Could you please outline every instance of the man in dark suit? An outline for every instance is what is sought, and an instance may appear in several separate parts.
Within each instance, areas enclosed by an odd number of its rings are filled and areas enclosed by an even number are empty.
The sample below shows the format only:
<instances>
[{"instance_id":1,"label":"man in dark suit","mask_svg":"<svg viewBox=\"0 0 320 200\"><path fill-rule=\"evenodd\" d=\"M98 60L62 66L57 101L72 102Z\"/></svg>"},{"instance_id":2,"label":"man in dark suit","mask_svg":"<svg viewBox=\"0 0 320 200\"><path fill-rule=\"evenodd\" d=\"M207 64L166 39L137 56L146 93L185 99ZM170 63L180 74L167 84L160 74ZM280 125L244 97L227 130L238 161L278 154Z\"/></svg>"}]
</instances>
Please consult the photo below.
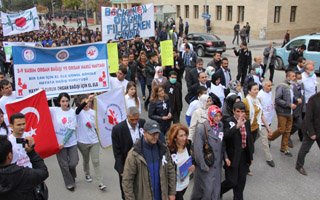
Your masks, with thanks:
<instances>
[{"instance_id":1,"label":"man in dark suit","mask_svg":"<svg viewBox=\"0 0 320 200\"><path fill-rule=\"evenodd\" d=\"M304 165L306 154L308 153L312 146L315 141L317 142L319 149L320 147L320 112L319 114L320 106L320 92L319 92L312 96L311 96L307 104L307 108L306 113L304 120L304 122L302 125L302 131L304 135L303 139L302 144L299 151L296 164L296 168L299 172L300 173L304 175L308 175L307 174L303 167Z\"/></svg>"},{"instance_id":2,"label":"man in dark suit","mask_svg":"<svg viewBox=\"0 0 320 200\"><path fill-rule=\"evenodd\" d=\"M204 72L206 70L203 67L203 60L201 58L197 58L196 63L196 68L191 69L187 76L186 75L186 80L187 88L189 88L193 85L198 82L198 76L200 72Z\"/></svg>"},{"instance_id":3,"label":"man in dark suit","mask_svg":"<svg viewBox=\"0 0 320 200\"><path fill-rule=\"evenodd\" d=\"M208 89L211 87L211 82L207 80L207 74L204 72L202 72L198 74L198 82L193 85L192 86L188 88L188 92L186 96L185 97L185 101L189 104L196 98L197 94L197 92L200 86L203 86Z\"/></svg>"},{"instance_id":4,"label":"man in dark suit","mask_svg":"<svg viewBox=\"0 0 320 200\"><path fill-rule=\"evenodd\" d=\"M122 187L122 176L125 162L127 155L129 151L137 140L140 139L143 134L143 127L146 120L138 118L140 117L138 108L134 107L129 107L127 113L127 119L118 124L113 127L112 132L112 144L115 161L114 169L118 172L119 176L120 186L121 191L122 199L124 199L124 195Z\"/></svg>"},{"instance_id":5,"label":"man in dark suit","mask_svg":"<svg viewBox=\"0 0 320 200\"><path fill-rule=\"evenodd\" d=\"M252 55L250 49L249 51L246 43L242 43L239 50L236 50L234 47L234 53L237 57L238 55L238 71L236 79L237 79L239 82L241 78L241 85L243 86L248 70L248 68L251 68L252 60Z\"/></svg>"},{"instance_id":6,"label":"man in dark suit","mask_svg":"<svg viewBox=\"0 0 320 200\"><path fill-rule=\"evenodd\" d=\"M229 62L227 58L225 57L224 57L221 62L221 67L219 68L218 69L215 73L220 77L221 84L227 88L228 85L231 80L232 80L231 75L230 69L228 67Z\"/></svg>"},{"instance_id":7,"label":"man in dark suit","mask_svg":"<svg viewBox=\"0 0 320 200\"><path fill-rule=\"evenodd\" d=\"M304 44L300 46L300 47L292 49L288 57L288 60L289 66L287 70L289 71L293 71L297 65L298 63L298 59L301 57L303 57L303 53L306 49L306 45Z\"/></svg>"},{"instance_id":8,"label":"man in dark suit","mask_svg":"<svg viewBox=\"0 0 320 200\"><path fill-rule=\"evenodd\" d=\"M253 159L253 142L251 138L250 125L250 121L246 121L245 110L245 106L243 102L236 102L233 107L234 116L228 118L224 124L224 140L226 148L227 157L231 162L231 166L230 163L226 163L225 170L225 175L226 179L222 182L221 187L221 196L225 193L231 189L233 189L234 195L234 200L243 200L243 192L245 187L246 181L246 177L250 166Z\"/></svg>"}]
</instances>

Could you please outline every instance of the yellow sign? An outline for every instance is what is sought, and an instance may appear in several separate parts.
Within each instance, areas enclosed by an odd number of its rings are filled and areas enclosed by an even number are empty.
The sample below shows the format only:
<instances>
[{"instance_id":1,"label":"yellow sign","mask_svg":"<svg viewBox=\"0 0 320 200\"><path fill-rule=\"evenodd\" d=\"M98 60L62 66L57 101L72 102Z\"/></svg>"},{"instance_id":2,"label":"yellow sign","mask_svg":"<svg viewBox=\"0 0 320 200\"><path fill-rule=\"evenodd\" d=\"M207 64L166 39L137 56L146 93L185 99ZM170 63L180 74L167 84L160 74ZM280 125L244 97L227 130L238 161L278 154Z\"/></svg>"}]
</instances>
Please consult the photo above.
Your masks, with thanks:
<instances>
[{"instance_id":1,"label":"yellow sign","mask_svg":"<svg viewBox=\"0 0 320 200\"><path fill-rule=\"evenodd\" d=\"M172 40L165 40L160 42L161 55L162 66L172 66L174 65L173 50L173 45Z\"/></svg>"},{"instance_id":2,"label":"yellow sign","mask_svg":"<svg viewBox=\"0 0 320 200\"><path fill-rule=\"evenodd\" d=\"M117 43L107 43L108 62L109 68L109 73L116 73L118 71L119 67L118 49L118 47Z\"/></svg>"}]
</instances>

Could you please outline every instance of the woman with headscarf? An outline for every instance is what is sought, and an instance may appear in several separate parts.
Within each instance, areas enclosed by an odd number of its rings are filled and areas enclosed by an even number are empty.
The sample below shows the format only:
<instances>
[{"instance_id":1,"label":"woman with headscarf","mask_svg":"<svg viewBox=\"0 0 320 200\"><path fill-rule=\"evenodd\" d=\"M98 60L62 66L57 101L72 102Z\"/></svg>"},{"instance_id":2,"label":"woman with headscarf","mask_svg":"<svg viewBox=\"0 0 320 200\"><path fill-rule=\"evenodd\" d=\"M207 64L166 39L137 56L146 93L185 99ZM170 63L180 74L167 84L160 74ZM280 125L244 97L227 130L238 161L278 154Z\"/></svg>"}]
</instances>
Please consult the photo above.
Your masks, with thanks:
<instances>
[{"instance_id":1,"label":"woman with headscarf","mask_svg":"<svg viewBox=\"0 0 320 200\"><path fill-rule=\"evenodd\" d=\"M210 105L212 105L212 100L210 96L206 94L202 94L204 95L200 96L199 101L201 105L201 107L195 110L192 115L189 130L189 138L187 139L193 140L193 136L195 132L196 127L198 123L203 123L206 119L207 121L207 110Z\"/></svg>"},{"instance_id":2,"label":"woman with headscarf","mask_svg":"<svg viewBox=\"0 0 320 200\"><path fill-rule=\"evenodd\" d=\"M206 79L209 81L211 81L212 77L212 76L215 72L215 68L211 66L208 66L205 71L205 73L206 73L208 78Z\"/></svg>"},{"instance_id":3,"label":"woman with headscarf","mask_svg":"<svg viewBox=\"0 0 320 200\"><path fill-rule=\"evenodd\" d=\"M233 106L235 102L241 101L241 98L237 95L233 93L229 93L229 94L225 99L225 101L222 108L222 116L223 114L222 122L224 123L226 119L227 119L232 116L233 116Z\"/></svg>"},{"instance_id":4,"label":"woman with headscarf","mask_svg":"<svg viewBox=\"0 0 320 200\"><path fill-rule=\"evenodd\" d=\"M229 93L225 95L228 96L230 94L235 94L239 96L241 98L243 98L242 93L241 94L242 89L240 81L236 80L233 80L232 82L231 80L227 87L228 92Z\"/></svg>"},{"instance_id":5,"label":"woman with headscarf","mask_svg":"<svg viewBox=\"0 0 320 200\"><path fill-rule=\"evenodd\" d=\"M213 94L219 98L220 104L219 103L215 103L218 107L222 107L223 105L224 100L225 96L225 88L221 83L221 79L219 75L217 74L213 74L212 77L211 82L211 86L209 92L209 94Z\"/></svg>"},{"instance_id":6,"label":"woman with headscarf","mask_svg":"<svg viewBox=\"0 0 320 200\"><path fill-rule=\"evenodd\" d=\"M203 123L199 123L196 128L196 133L194 136L194 157L196 164L196 168L194 174L194 185L191 196L191 200L201 199L210 200L216 200L220 199L221 179L222 161L224 156L223 143L223 125L221 121L222 115L220 108L215 105L211 105L208 109L207 114L206 112L207 118ZM205 161L204 156L203 147L205 143L208 143L211 147L214 153L214 163L209 167ZM227 166L230 166L230 162L226 157L225 161Z\"/></svg>"},{"instance_id":7,"label":"woman with headscarf","mask_svg":"<svg viewBox=\"0 0 320 200\"><path fill-rule=\"evenodd\" d=\"M163 74L163 70L162 66L157 66L155 69L155 73L154 78L152 82L152 90L155 86L159 86L164 87L166 84L168 80L167 79Z\"/></svg>"}]
</instances>

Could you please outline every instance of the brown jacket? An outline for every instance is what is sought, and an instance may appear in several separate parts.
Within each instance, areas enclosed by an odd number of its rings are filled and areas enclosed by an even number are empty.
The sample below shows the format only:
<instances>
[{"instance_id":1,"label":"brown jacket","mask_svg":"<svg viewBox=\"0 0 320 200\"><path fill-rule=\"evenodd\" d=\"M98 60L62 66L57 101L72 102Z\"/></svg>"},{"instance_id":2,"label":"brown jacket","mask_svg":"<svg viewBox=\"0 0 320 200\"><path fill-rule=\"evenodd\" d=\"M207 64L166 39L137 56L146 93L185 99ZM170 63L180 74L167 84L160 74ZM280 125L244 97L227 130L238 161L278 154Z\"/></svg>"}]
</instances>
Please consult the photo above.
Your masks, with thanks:
<instances>
[{"instance_id":1,"label":"brown jacket","mask_svg":"<svg viewBox=\"0 0 320 200\"><path fill-rule=\"evenodd\" d=\"M152 188L150 183L150 179L148 167L146 161L143 156L141 147L142 145L141 138L129 152L125 163L122 182L123 189L125 196L125 200L153 200L153 195ZM167 147L162 144L163 143L158 142L158 146L160 150L161 159L164 155L167 162L168 163L164 164L160 161L160 178L161 192L162 200L168 200L169 195L175 195L176 191L176 174L174 165L172 161L171 156Z\"/></svg>"}]
</instances>

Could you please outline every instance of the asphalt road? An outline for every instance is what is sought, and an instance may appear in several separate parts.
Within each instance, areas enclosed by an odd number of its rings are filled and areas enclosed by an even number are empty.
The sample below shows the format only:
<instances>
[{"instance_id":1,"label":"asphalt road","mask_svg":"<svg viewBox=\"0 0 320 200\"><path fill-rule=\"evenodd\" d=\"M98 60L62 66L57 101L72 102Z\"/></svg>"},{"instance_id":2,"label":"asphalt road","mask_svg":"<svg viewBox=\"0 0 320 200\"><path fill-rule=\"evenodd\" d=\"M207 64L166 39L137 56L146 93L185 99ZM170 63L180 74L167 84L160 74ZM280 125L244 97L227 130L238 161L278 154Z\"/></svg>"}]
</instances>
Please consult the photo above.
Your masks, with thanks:
<instances>
[{"instance_id":1,"label":"asphalt road","mask_svg":"<svg viewBox=\"0 0 320 200\"><path fill-rule=\"evenodd\" d=\"M248 176L247 182L244 194L245 200L320 200L319 190L320 186L320 168L319 164L320 158L319 149L315 143L310 152L306 157L305 168L309 176L301 176L295 169L295 163L300 145L297 135L292 136L294 147L291 151L294 157L290 158L285 156L280 153L280 141L279 137L275 142L272 142L271 151L276 167L272 168L266 164L260 140L256 141L255 146L255 151L253 164L251 168L254 176ZM100 157L102 172L107 189L104 193L98 190L98 183L94 182L88 183L85 181L82 164L82 159L79 151L80 161L77 168L78 176L76 180L76 188L73 193L65 189L61 173L55 155L45 160L49 170L50 175L46 182L48 186L51 200L85 200L89 199L100 200L120 200L120 192L117 172L113 168L114 160L111 146L110 148L102 149ZM233 79L235 78L236 70L237 57L235 57L232 51L228 51L222 55L229 58L230 67ZM275 71L274 84L276 85L285 79L285 75L283 71ZM263 48L251 49L253 56L262 55ZM185 199L189 199L193 185L192 180L185 195ZM184 115L188 105L184 102L183 110L181 116L181 122L185 124ZM233 197L232 190L224 195L224 200L231 200ZM277 122L275 117L272 127L275 130ZM212 58L204 58L205 66ZM186 86L183 82L183 94L186 95ZM143 111L142 117L146 119L148 115ZM92 176L95 178L94 172L91 165ZM140 98L141 96L140 88L138 89Z\"/></svg>"}]
</instances>

